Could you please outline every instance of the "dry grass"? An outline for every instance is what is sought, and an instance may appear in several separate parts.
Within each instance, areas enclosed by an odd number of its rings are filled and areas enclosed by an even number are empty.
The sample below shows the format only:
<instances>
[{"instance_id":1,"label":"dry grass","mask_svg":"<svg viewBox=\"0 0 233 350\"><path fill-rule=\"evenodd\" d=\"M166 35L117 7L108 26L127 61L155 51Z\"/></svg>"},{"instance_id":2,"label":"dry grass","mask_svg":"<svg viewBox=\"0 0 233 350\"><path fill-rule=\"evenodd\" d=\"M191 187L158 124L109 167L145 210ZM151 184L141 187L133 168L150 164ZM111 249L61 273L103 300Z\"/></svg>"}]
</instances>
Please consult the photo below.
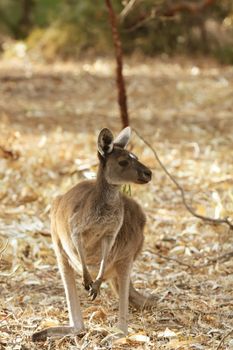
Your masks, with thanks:
<instances>
[{"instance_id":1,"label":"dry grass","mask_svg":"<svg viewBox=\"0 0 233 350\"><path fill-rule=\"evenodd\" d=\"M58 63L51 66L34 64L25 59L1 63L0 78L0 125L1 129L0 154L0 278L1 285L0 308L0 348L5 350L16 349L124 349L205 350L233 348L232 330L233 248L233 236L226 226L211 226L192 217L183 207L178 192L156 162L151 151L134 135L131 145L135 153L154 170L153 181L147 186L132 186L132 195L144 206L148 219L144 249L134 266L133 280L137 288L145 292L151 291L159 299L154 311L130 312L130 336L111 345L109 337L114 331L113 327L117 317L117 302L107 284L103 285L100 297L92 303L81 286L80 292L87 332L81 339L67 338L34 344L30 340L31 335L36 329L59 323L66 323L68 318L62 285L57 268L49 234L49 212L51 200L54 196L65 191L81 179L91 176L96 169L96 136L99 129L107 125L116 132L120 129L114 86L114 66L112 61L106 60L64 64ZM129 104L132 124L154 147L169 170L179 181L186 190L191 203L199 213L216 217L233 216L233 103L233 67L220 67L209 61L192 62L182 58L166 62L156 60L134 59L127 61L125 68L128 86Z\"/></svg>"}]
</instances>

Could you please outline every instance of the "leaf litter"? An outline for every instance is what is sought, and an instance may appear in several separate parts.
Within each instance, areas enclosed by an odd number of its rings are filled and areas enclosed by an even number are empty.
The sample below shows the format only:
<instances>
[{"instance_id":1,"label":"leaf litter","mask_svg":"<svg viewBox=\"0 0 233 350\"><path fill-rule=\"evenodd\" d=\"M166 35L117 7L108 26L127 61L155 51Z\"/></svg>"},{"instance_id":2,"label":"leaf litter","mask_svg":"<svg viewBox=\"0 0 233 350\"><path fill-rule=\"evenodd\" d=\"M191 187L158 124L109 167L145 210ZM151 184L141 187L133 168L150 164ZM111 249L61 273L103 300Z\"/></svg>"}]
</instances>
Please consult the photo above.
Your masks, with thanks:
<instances>
[{"instance_id":1,"label":"leaf litter","mask_svg":"<svg viewBox=\"0 0 233 350\"><path fill-rule=\"evenodd\" d=\"M179 193L156 162L150 149L134 134L131 145L133 151L153 169L153 181L147 186L131 186L132 196L142 204L147 215L146 239L142 253L134 264L133 275L134 284L142 292L155 294L157 302L153 310L137 311L130 309L129 336L113 341L111 336L118 331L114 328L117 318L117 301L107 284L103 284L100 298L91 303L77 279L87 332L83 337L67 337L38 344L33 344L30 337L35 330L51 325L66 324L68 318L63 289L52 247L49 229L49 213L52 198L66 191L83 178L91 178L97 169L96 137L99 130L106 126L117 132L120 128L114 78L114 62L109 59L95 59L89 62L65 63L57 62L52 65L32 62L28 66L23 60L1 61L0 78L0 126L1 130L0 149L0 267L1 294L0 299L0 349L105 349L111 347L115 349L187 349L208 350L231 347L233 322L232 303L233 272L232 233L225 225L211 225L191 216L183 206ZM218 218L233 215L233 103L233 68L220 66L209 60L192 60L181 57L168 60L134 57L126 60L125 69L132 126L155 148L164 164L186 191L188 201L198 213Z\"/></svg>"}]
</instances>

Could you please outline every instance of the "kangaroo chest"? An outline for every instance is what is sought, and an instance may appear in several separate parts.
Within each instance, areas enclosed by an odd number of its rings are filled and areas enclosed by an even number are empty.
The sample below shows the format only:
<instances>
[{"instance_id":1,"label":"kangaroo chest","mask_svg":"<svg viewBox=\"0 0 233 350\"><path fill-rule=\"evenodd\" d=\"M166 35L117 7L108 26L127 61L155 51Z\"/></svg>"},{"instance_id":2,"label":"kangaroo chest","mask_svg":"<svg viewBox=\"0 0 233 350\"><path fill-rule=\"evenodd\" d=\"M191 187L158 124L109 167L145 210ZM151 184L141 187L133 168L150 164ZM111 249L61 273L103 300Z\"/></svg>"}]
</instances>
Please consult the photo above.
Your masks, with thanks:
<instances>
[{"instance_id":1,"label":"kangaroo chest","mask_svg":"<svg viewBox=\"0 0 233 350\"><path fill-rule=\"evenodd\" d=\"M100 261L101 257L101 244L103 237L107 236L114 242L117 235L121 227L123 222L124 214L123 206L118 204L119 205L106 205L102 207L95 208L86 224L86 228L83 230L82 237L83 244L87 261L92 263Z\"/></svg>"},{"instance_id":2,"label":"kangaroo chest","mask_svg":"<svg viewBox=\"0 0 233 350\"><path fill-rule=\"evenodd\" d=\"M114 207L114 206L106 206L103 208L97 208L97 210L94 210L88 219L87 218L86 226L84 229L82 234L84 245L89 246L95 243L100 240L104 235L112 236L116 235L120 228L122 224L124 215L123 212L123 207L121 206Z\"/></svg>"}]
</instances>

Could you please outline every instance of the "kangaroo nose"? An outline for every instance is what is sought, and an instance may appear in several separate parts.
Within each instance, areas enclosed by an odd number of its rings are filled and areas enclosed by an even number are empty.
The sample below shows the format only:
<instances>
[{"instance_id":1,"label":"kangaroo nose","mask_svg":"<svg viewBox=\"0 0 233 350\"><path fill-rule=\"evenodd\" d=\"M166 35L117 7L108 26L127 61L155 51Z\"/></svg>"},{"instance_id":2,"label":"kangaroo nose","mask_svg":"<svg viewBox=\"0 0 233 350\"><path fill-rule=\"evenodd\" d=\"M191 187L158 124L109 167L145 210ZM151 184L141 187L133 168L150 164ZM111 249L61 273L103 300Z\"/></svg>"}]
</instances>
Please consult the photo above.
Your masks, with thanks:
<instances>
[{"instance_id":1,"label":"kangaroo nose","mask_svg":"<svg viewBox=\"0 0 233 350\"><path fill-rule=\"evenodd\" d=\"M142 175L143 173L143 177L146 182L149 182L151 180L152 174L151 170L149 169L145 169L144 171L143 169Z\"/></svg>"},{"instance_id":2,"label":"kangaroo nose","mask_svg":"<svg viewBox=\"0 0 233 350\"><path fill-rule=\"evenodd\" d=\"M151 170L147 168L144 165L138 172L139 179L138 177L139 184L140 183L147 183L151 180L152 174Z\"/></svg>"},{"instance_id":3,"label":"kangaroo nose","mask_svg":"<svg viewBox=\"0 0 233 350\"><path fill-rule=\"evenodd\" d=\"M151 179L152 175L152 173L150 169L147 169L143 171L144 176L145 176Z\"/></svg>"}]
</instances>

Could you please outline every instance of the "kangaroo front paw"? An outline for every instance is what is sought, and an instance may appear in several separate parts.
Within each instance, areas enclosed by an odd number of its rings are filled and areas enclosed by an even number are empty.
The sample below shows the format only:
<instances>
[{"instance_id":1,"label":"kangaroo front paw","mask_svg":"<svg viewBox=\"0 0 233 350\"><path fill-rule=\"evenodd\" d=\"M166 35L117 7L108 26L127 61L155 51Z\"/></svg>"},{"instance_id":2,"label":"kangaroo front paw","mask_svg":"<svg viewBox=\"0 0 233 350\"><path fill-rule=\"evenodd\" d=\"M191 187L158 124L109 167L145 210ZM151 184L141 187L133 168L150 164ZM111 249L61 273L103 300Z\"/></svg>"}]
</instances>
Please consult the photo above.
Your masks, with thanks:
<instances>
[{"instance_id":1,"label":"kangaroo front paw","mask_svg":"<svg viewBox=\"0 0 233 350\"><path fill-rule=\"evenodd\" d=\"M91 297L92 301L96 298L99 293L100 289L100 288L102 281L101 279L98 279L94 281L90 287L89 292L89 296Z\"/></svg>"},{"instance_id":2,"label":"kangaroo front paw","mask_svg":"<svg viewBox=\"0 0 233 350\"><path fill-rule=\"evenodd\" d=\"M86 271L83 275L83 282L84 288L88 291L92 290L91 289L91 287L93 283L92 279L89 273L87 272Z\"/></svg>"}]
</instances>

